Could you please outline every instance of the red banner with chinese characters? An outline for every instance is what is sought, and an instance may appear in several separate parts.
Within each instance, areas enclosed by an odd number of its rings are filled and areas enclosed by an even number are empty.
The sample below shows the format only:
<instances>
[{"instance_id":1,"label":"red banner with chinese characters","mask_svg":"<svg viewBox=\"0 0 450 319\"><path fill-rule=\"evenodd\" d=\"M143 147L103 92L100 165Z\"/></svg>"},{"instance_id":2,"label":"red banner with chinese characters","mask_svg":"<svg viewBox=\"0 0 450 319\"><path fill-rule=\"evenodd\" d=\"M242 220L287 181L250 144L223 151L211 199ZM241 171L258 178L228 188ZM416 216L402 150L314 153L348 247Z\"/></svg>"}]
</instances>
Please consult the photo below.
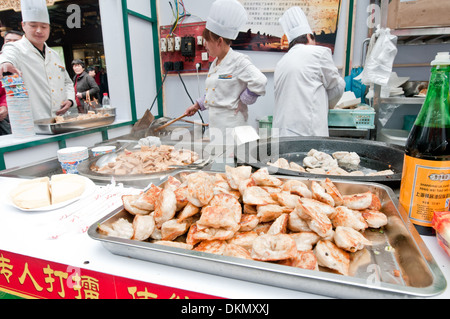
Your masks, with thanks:
<instances>
[{"instance_id":1,"label":"red banner with chinese characters","mask_svg":"<svg viewBox=\"0 0 450 319\"><path fill-rule=\"evenodd\" d=\"M29 299L218 299L218 297L180 289L139 281L57 263L0 250L0 291L16 296Z\"/></svg>"}]
</instances>

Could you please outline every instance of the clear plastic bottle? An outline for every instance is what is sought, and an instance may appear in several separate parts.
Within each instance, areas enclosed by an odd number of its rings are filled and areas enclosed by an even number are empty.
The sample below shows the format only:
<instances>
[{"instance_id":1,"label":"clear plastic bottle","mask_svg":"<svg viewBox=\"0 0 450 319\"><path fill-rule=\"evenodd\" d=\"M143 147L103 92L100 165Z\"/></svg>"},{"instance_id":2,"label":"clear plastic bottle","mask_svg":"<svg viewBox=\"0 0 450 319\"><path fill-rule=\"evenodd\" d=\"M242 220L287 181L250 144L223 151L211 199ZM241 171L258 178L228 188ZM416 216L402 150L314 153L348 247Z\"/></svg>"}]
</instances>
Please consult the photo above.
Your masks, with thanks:
<instances>
[{"instance_id":1,"label":"clear plastic bottle","mask_svg":"<svg viewBox=\"0 0 450 319\"><path fill-rule=\"evenodd\" d=\"M406 143L405 156L400 193L400 203L406 211L410 219L420 234L425 235L434 235L431 223L434 212L445 211L450 200L450 108L449 101L450 61L450 56L448 52L438 53L432 64L430 82L425 100L412 129Z\"/></svg>"},{"instance_id":2,"label":"clear plastic bottle","mask_svg":"<svg viewBox=\"0 0 450 319\"><path fill-rule=\"evenodd\" d=\"M104 93L103 95L102 104L103 108L111 108L110 99L108 96L108 93Z\"/></svg>"}]
</instances>

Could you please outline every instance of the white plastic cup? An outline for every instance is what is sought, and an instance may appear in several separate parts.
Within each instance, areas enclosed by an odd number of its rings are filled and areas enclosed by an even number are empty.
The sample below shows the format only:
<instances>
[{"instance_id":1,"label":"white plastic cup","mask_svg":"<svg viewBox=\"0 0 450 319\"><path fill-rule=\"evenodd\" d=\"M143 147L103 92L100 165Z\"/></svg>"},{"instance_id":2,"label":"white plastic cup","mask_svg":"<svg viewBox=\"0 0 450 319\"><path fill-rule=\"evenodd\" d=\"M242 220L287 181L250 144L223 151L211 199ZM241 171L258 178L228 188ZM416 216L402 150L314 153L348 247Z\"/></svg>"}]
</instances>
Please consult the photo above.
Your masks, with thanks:
<instances>
[{"instance_id":1,"label":"white plastic cup","mask_svg":"<svg viewBox=\"0 0 450 319\"><path fill-rule=\"evenodd\" d=\"M57 152L57 156L64 174L78 174L78 165L89 158L89 153L87 147L71 147L62 149Z\"/></svg>"},{"instance_id":2,"label":"white plastic cup","mask_svg":"<svg viewBox=\"0 0 450 319\"><path fill-rule=\"evenodd\" d=\"M92 153L94 157L100 156L103 155L114 152L116 149L116 147L114 146L100 146L92 149Z\"/></svg>"},{"instance_id":3,"label":"white plastic cup","mask_svg":"<svg viewBox=\"0 0 450 319\"><path fill-rule=\"evenodd\" d=\"M30 102L28 97L7 97L8 111L9 118L13 137L18 138L23 138L32 137L36 135L35 131L33 115L31 109Z\"/></svg>"}]
</instances>

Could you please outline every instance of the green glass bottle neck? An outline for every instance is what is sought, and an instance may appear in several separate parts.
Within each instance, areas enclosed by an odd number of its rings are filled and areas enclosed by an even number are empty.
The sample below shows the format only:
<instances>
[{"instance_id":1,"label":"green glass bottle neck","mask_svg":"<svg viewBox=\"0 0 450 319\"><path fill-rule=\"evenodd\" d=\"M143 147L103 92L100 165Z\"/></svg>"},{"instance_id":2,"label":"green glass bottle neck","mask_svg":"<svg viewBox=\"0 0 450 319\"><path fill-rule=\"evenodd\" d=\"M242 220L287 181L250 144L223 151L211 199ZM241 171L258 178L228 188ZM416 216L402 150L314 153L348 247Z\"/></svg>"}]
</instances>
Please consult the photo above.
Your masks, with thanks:
<instances>
[{"instance_id":1,"label":"green glass bottle neck","mask_svg":"<svg viewBox=\"0 0 450 319\"><path fill-rule=\"evenodd\" d=\"M432 67L431 75L426 98L415 124L416 125L427 127L450 127L449 87L450 83L450 65L438 65Z\"/></svg>"}]
</instances>

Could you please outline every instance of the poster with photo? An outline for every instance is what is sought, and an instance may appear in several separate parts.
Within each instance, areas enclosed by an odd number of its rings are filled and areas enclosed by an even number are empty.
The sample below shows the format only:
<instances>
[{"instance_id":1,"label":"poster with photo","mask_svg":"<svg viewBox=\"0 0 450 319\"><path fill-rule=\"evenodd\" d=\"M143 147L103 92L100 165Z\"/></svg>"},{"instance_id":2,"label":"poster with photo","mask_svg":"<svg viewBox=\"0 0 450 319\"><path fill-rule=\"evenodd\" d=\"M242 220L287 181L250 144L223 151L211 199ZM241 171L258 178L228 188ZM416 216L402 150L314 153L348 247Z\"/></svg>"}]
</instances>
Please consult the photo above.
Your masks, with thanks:
<instances>
[{"instance_id":1,"label":"poster with photo","mask_svg":"<svg viewBox=\"0 0 450 319\"><path fill-rule=\"evenodd\" d=\"M283 52L288 50L288 41L278 20L286 10L293 6L300 6L305 13L315 36L317 44L328 47L333 51L335 46L340 6L340 0L239 0L247 11L249 19L247 24L241 31L237 39L233 43L233 48L241 50L264 51Z\"/></svg>"}]
</instances>

